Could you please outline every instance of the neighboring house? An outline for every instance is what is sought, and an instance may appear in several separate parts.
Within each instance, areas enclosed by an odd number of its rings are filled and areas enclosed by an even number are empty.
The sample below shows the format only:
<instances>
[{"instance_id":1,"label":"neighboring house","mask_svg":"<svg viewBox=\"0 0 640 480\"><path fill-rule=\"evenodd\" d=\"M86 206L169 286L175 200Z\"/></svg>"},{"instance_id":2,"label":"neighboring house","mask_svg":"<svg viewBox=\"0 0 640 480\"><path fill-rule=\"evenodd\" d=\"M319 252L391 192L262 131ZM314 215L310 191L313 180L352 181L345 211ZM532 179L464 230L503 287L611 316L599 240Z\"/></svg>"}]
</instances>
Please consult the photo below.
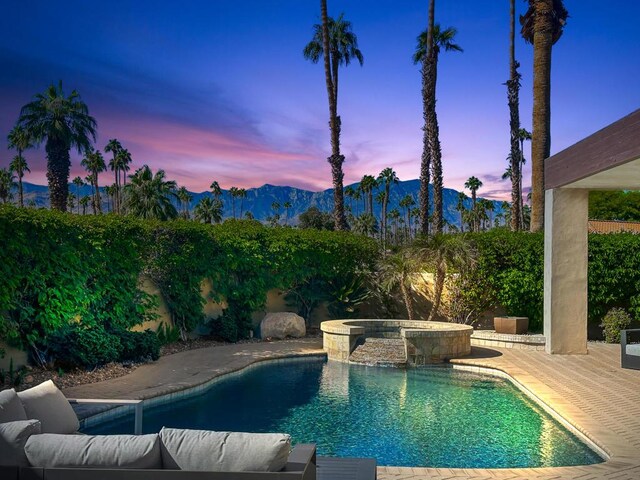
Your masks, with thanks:
<instances>
[{"instance_id":1,"label":"neighboring house","mask_svg":"<svg viewBox=\"0 0 640 480\"><path fill-rule=\"evenodd\" d=\"M629 233L640 234L640 222L621 221L609 220L589 220L588 225L588 229L589 233L598 233L602 234L615 233Z\"/></svg>"}]
</instances>

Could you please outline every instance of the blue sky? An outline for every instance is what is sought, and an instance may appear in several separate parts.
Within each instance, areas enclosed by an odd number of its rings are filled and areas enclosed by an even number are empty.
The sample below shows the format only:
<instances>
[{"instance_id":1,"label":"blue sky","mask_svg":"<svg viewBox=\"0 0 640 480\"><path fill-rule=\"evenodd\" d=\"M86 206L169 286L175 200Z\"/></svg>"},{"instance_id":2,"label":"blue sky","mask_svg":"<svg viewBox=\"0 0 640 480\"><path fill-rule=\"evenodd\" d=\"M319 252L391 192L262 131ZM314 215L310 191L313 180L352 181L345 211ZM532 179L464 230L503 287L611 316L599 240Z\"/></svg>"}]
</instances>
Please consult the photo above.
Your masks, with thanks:
<instances>
[{"instance_id":1,"label":"blue sky","mask_svg":"<svg viewBox=\"0 0 640 480\"><path fill-rule=\"evenodd\" d=\"M30 0L7 2L0 19L0 153L0 167L11 159L4 140L23 104L53 81L62 79L66 89L77 88L99 123L98 148L115 136L133 152L134 168L145 164L166 170L169 176L193 190L205 190L214 178L224 186L252 187L267 183L317 189L329 187L327 104L322 66L305 61L301 53L320 14L318 1L272 0L170 2L157 0L95 2ZM418 33L426 27L427 2L411 0L328 0L329 14L343 13L351 20L365 58L364 67L353 65L341 71L340 113L343 121L342 140L346 183L356 181L365 173L374 174L391 165L403 180L418 177L422 120L419 70L411 61ZM444 26L455 26L464 53L442 53L439 68L438 105L446 187L460 189L470 174L485 181L484 194L501 198L510 187L499 179L505 167L509 140L505 82L508 75L508 1L436 0L436 19ZM553 50L552 89L552 154L640 107L640 36L637 32L640 2L621 0L565 0L570 16L565 33ZM532 47L517 37L516 55L522 66L521 116L523 127L531 128ZM33 172L26 180L45 183L43 149L26 154ZM80 174L79 159L74 155L72 174ZM526 1L517 0L518 13L524 13Z\"/></svg>"}]
</instances>

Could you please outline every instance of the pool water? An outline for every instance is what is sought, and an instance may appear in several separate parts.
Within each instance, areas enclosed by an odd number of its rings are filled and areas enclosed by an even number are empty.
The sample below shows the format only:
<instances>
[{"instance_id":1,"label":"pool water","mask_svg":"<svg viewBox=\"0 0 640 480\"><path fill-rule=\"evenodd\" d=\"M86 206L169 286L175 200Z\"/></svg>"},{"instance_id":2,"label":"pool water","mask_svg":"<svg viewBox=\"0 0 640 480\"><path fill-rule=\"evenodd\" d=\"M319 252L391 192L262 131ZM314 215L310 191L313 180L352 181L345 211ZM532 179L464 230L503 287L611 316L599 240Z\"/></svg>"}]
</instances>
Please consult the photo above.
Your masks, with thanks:
<instances>
[{"instance_id":1,"label":"pool water","mask_svg":"<svg viewBox=\"0 0 640 480\"><path fill-rule=\"evenodd\" d=\"M598 455L506 380L489 376L456 371L449 368L398 369L370 367L307 359L264 363L221 380L201 395L146 409L144 415L144 433L157 432L164 426L183 428L254 432L283 432L291 434L294 443L317 443L318 455L348 457L375 457L379 465L466 468L547 467L591 464L603 461ZM87 433L131 433L133 426L132 416L123 418L87 429Z\"/></svg>"}]
</instances>

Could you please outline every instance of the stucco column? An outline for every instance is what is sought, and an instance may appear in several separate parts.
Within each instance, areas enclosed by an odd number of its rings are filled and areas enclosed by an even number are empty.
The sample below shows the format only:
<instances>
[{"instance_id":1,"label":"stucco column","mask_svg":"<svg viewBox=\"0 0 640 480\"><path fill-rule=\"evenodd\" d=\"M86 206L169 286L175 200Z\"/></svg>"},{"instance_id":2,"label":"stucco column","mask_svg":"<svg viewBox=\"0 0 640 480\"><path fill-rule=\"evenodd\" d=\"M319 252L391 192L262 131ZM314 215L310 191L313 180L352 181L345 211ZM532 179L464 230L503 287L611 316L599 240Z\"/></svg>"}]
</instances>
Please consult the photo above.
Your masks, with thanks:
<instances>
[{"instance_id":1,"label":"stucco column","mask_svg":"<svg viewBox=\"0 0 640 480\"><path fill-rule=\"evenodd\" d=\"M545 192L544 270L544 334L546 338L546 352L553 354L587 354L587 306L588 228L588 190L578 189L552 189Z\"/></svg>"}]
</instances>

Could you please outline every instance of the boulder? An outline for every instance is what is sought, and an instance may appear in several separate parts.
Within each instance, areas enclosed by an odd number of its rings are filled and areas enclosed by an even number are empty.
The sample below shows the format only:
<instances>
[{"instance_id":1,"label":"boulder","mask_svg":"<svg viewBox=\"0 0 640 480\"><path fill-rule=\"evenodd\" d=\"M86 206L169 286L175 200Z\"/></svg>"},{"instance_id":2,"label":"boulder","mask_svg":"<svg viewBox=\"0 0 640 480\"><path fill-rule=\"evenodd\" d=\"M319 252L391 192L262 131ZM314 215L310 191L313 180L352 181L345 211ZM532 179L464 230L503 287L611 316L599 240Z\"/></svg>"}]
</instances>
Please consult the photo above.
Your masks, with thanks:
<instances>
[{"instance_id":1,"label":"boulder","mask_svg":"<svg viewBox=\"0 0 640 480\"><path fill-rule=\"evenodd\" d=\"M277 339L283 339L286 337L293 337L297 338L304 337L306 333L306 328L304 319L300 316L291 312L277 312L275 313L267 313L261 322L260 329L262 339L270 338Z\"/></svg>"}]
</instances>

